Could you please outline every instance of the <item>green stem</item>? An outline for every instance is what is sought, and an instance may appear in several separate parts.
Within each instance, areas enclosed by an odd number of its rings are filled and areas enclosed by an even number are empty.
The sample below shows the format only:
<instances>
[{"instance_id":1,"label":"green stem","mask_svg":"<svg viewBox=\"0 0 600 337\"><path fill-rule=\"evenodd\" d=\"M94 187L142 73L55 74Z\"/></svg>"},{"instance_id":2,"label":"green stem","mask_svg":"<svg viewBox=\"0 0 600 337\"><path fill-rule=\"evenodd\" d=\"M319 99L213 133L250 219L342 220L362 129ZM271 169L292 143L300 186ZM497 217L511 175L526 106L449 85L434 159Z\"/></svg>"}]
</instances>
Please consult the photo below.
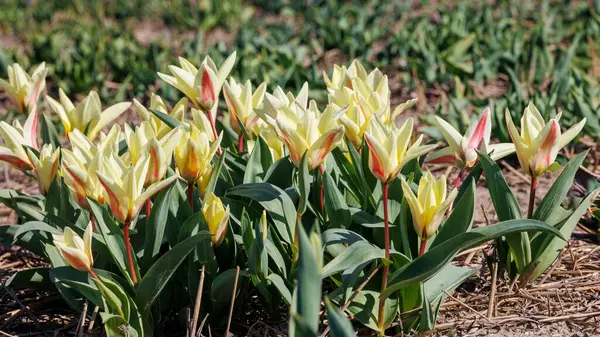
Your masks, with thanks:
<instances>
[{"instance_id":1,"label":"green stem","mask_svg":"<svg viewBox=\"0 0 600 337\"><path fill-rule=\"evenodd\" d=\"M389 223L388 214L388 183L383 183L383 200L384 222L384 230L385 252L385 256L389 261L390 255ZM384 316L385 318L384 308L385 300L380 298L378 316L378 324L379 332L382 336L384 333ZM383 270L381 292L382 293L386 290L387 286L388 277L389 271L389 265L385 264Z\"/></svg>"},{"instance_id":2,"label":"green stem","mask_svg":"<svg viewBox=\"0 0 600 337\"><path fill-rule=\"evenodd\" d=\"M534 207L535 201L535 197L537 186L537 177L533 178L532 177L530 188L529 198L528 213L527 218L530 219L532 218Z\"/></svg>"}]
</instances>

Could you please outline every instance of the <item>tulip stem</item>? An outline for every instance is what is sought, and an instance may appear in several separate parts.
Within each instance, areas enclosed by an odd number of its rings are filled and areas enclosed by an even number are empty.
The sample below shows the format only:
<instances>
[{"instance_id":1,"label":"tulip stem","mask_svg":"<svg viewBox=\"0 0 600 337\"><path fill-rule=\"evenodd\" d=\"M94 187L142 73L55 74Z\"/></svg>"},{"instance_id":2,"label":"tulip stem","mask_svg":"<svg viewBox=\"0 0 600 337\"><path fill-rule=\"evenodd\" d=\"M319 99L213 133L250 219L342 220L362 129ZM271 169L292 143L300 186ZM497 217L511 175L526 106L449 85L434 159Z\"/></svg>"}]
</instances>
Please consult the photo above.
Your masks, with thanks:
<instances>
[{"instance_id":1,"label":"tulip stem","mask_svg":"<svg viewBox=\"0 0 600 337\"><path fill-rule=\"evenodd\" d=\"M389 231L388 206L388 183L383 183L383 200L384 222L384 230L385 252L385 256L389 261L390 255ZM385 300L380 298L379 300L378 323L379 333L382 334L384 333L384 308ZM385 263L383 270L381 292L382 293L386 290L387 286L388 277L389 271L389 265Z\"/></svg>"},{"instance_id":2,"label":"tulip stem","mask_svg":"<svg viewBox=\"0 0 600 337\"><path fill-rule=\"evenodd\" d=\"M131 249L129 234L129 224L124 224L124 230L123 228L127 256L128 260L129 267L134 287L138 286L137 285L137 278L135 270L133 261L133 257Z\"/></svg>"},{"instance_id":3,"label":"tulip stem","mask_svg":"<svg viewBox=\"0 0 600 337\"><path fill-rule=\"evenodd\" d=\"M92 278L97 280L101 280L99 278L91 268L90 267L89 273Z\"/></svg>"},{"instance_id":4,"label":"tulip stem","mask_svg":"<svg viewBox=\"0 0 600 337\"><path fill-rule=\"evenodd\" d=\"M188 184L187 193L188 201L193 215L194 212L194 208L193 195L194 182L190 182Z\"/></svg>"},{"instance_id":5,"label":"tulip stem","mask_svg":"<svg viewBox=\"0 0 600 337\"><path fill-rule=\"evenodd\" d=\"M320 184L320 195L319 193L320 201L320 206L322 213L324 210L324 206L325 208L324 201L324 191L323 180L325 172L325 171L322 164L318 166L320 174L321 179Z\"/></svg>"},{"instance_id":6,"label":"tulip stem","mask_svg":"<svg viewBox=\"0 0 600 337\"><path fill-rule=\"evenodd\" d=\"M528 213L527 218L532 218L535 201L535 197L537 186L537 177L533 178L532 177L530 188L529 198Z\"/></svg>"},{"instance_id":7,"label":"tulip stem","mask_svg":"<svg viewBox=\"0 0 600 337\"><path fill-rule=\"evenodd\" d=\"M427 245L427 240L423 239L421 239L420 249L419 251L419 255L417 256L422 256L425 252Z\"/></svg>"},{"instance_id":8,"label":"tulip stem","mask_svg":"<svg viewBox=\"0 0 600 337\"><path fill-rule=\"evenodd\" d=\"M238 153L242 153L244 149L244 138L243 134L240 134L238 137Z\"/></svg>"},{"instance_id":9,"label":"tulip stem","mask_svg":"<svg viewBox=\"0 0 600 337\"><path fill-rule=\"evenodd\" d=\"M151 205L150 198L148 198L145 203L146 213L146 219L148 225L150 217L151 211Z\"/></svg>"}]
</instances>

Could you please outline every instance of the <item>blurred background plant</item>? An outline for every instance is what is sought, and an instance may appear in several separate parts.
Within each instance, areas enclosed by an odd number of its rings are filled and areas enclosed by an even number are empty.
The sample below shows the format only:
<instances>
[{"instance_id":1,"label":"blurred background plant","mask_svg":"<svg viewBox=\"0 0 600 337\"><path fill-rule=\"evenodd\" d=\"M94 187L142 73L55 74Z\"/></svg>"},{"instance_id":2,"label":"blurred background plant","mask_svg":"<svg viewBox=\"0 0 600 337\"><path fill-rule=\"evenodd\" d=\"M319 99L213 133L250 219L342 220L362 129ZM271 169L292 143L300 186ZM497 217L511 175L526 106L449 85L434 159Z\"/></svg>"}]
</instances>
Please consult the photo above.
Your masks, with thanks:
<instances>
[{"instance_id":1,"label":"blurred background plant","mask_svg":"<svg viewBox=\"0 0 600 337\"><path fill-rule=\"evenodd\" d=\"M7 65L17 61L26 66L46 61L50 71L51 91L60 86L71 95L96 89L107 102L121 101L128 95L143 96L147 87L169 98L174 98L175 92L156 82L153 73L161 71L179 55L198 62L207 52L218 62L232 50L237 50L240 60L233 72L235 78L247 78L258 84L264 81L297 91L304 81L309 81L312 97L326 99L321 71L357 58L367 65L383 68L390 76L394 98L404 99L412 95L421 98L420 109L434 110L460 129L466 128L472 111L480 111L483 106L493 104L495 134L504 141L508 140L507 132L501 122L506 107L513 111L521 111L531 99L545 116L552 116L562 109L566 127L583 117L589 118L584 132L593 136L600 133L598 78L600 74L600 1L545 1L451 2L442 6L436 1L397 2L386 0L341 2L328 0L287 1L239 0L193 2L177 0L166 3L158 0L140 1L108 0L78 1L43 1L5 0L0 15L0 77L5 78Z\"/></svg>"}]
</instances>

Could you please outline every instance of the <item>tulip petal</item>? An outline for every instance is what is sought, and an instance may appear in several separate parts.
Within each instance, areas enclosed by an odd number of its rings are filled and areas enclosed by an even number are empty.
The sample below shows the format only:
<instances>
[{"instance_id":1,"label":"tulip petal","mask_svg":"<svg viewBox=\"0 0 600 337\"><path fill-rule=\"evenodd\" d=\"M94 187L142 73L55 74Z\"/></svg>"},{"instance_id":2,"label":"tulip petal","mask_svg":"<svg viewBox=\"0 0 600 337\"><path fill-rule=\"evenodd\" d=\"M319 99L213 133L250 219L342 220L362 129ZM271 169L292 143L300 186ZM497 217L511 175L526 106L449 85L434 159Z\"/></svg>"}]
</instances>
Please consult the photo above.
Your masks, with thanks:
<instances>
[{"instance_id":1,"label":"tulip petal","mask_svg":"<svg viewBox=\"0 0 600 337\"><path fill-rule=\"evenodd\" d=\"M88 132L88 136L91 140L95 139L98 133L105 127L126 111L132 104L129 102L122 102L111 106L102 112L98 120L91 128Z\"/></svg>"},{"instance_id":2,"label":"tulip petal","mask_svg":"<svg viewBox=\"0 0 600 337\"><path fill-rule=\"evenodd\" d=\"M457 165L457 159L454 150L448 146L437 151L433 153L426 158L426 162L432 164L444 164Z\"/></svg>"},{"instance_id":3,"label":"tulip petal","mask_svg":"<svg viewBox=\"0 0 600 337\"><path fill-rule=\"evenodd\" d=\"M168 186L179 177L175 175L172 176L167 178L161 181L148 186L144 192L135 200L134 205L134 215L138 215L137 214L143 205L148 199L161 190Z\"/></svg>"},{"instance_id":4,"label":"tulip petal","mask_svg":"<svg viewBox=\"0 0 600 337\"><path fill-rule=\"evenodd\" d=\"M515 145L511 143L500 143L496 144L492 144L487 146L487 150L493 160L496 161L502 158L515 152Z\"/></svg>"},{"instance_id":5,"label":"tulip petal","mask_svg":"<svg viewBox=\"0 0 600 337\"><path fill-rule=\"evenodd\" d=\"M491 120L490 111L489 107L486 107L478 119L471 123L464 136L462 145L464 150L470 150L479 148L482 141L489 142L491 131Z\"/></svg>"},{"instance_id":6,"label":"tulip petal","mask_svg":"<svg viewBox=\"0 0 600 337\"><path fill-rule=\"evenodd\" d=\"M448 144L450 148L455 149L459 148L462 140L462 135L450 124L443 119L438 116L434 116L435 121L440 131Z\"/></svg>"},{"instance_id":7,"label":"tulip petal","mask_svg":"<svg viewBox=\"0 0 600 337\"><path fill-rule=\"evenodd\" d=\"M343 127L340 126L327 132L322 135L317 140L308 150L308 154L309 170L312 170L319 166L324 161L327 156L337 145L343 137Z\"/></svg>"},{"instance_id":8,"label":"tulip petal","mask_svg":"<svg viewBox=\"0 0 600 337\"><path fill-rule=\"evenodd\" d=\"M23 137L25 141L25 145L31 146L35 149L38 149L37 140L37 135L38 113L37 107L38 106L34 105L30 114L26 120L23 129Z\"/></svg>"},{"instance_id":9,"label":"tulip petal","mask_svg":"<svg viewBox=\"0 0 600 337\"><path fill-rule=\"evenodd\" d=\"M369 132L365 132L364 134L369 150L369 166L374 176L385 183L388 179L391 172L387 172L388 163L389 161L388 157L389 155L386 150Z\"/></svg>"},{"instance_id":10,"label":"tulip petal","mask_svg":"<svg viewBox=\"0 0 600 337\"><path fill-rule=\"evenodd\" d=\"M585 125L586 121L586 118L585 118L579 122L571 127L566 132L562 133L558 140L558 148L560 149L564 147L579 134Z\"/></svg>"}]
</instances>

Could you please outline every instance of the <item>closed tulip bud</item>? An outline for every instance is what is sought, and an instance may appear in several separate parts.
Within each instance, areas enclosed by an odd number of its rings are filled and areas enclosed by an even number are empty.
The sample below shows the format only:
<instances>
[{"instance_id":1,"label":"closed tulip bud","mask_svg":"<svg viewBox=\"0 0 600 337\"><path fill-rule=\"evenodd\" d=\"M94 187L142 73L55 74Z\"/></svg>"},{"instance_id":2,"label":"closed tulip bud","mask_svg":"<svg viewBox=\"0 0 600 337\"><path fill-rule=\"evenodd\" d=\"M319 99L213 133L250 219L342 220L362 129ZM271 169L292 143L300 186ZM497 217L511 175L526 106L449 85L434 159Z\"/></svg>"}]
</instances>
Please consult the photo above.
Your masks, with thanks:
<instances>
[{"instance_id":1,"label":"closed tulip bud","mask_svg":"<svg viewBox=\"0 0 600 337\"><path fill-rule=\"evenodd\" d=\"M411 160L425 154L434 149L437 145L421 145L423 136L421 134L416 141L412 143L413 122L412 118L407 119L401 127L397 129L395 126L387 127L375 116L370 122L368 129L365 133L365 137L369 150L369 167L375 177L383 183L388 183L396 178L403 166Z\"/></svg>"},{"instance_id":2,"label":"closed tulip bud","mask_svg":"<svg viewBox=\"0 0 600 337\"><path fill-rule=\"evenodd\" d=\"M437 230L445 213L456 197L458 192L455 188L447 196L447 190L446 177L443 176L436 180L428 170L419 181L418 192L416 197L412 190L404 178L401 178L401 184L404 196L410 208L414 227L416 232L421 239L426 240L433 236Z\"/></svg>"},{"instance_id":3,"label":"closed tulip bud","mask_svg":"<svg viewBox=\"0 0 600 337\"><path fill-rule=\"evenodd\" d=\"M183 58L179 58L180 63L180 67L174 66L169 66L170 75L158 73L159 77L185 94L192 103L205 112L211 111L216 103L223 84L230 72L235 62L236 54L234 51L223 63L219 70L210 57L206 57L199 69Z\"/></svg>"},{"instance_id":4,"label":"closed tulip bud","mask_svg":"<svg viewBox=\"0 0 600 337\"><path fill-rule=\"evenodd\" d=\"M45 88L45 79L47 74L47 70L45 67L45 63L42 63L32 71L31 75L24 71L20 65L16 63L7 68L8 76L8 81L0 78L0 87L4 89L8 97L20 113L26 114L37 104L40 94Z\"/></svg>"},{"instance_id":5,"label":"closed tulip bud","mask_svg":"<svg viewBox=\"0 0 600 337\"><path fill-rule=\"evenodd\" d=\"M181 177L188 182L194 182L211 167L210 164L218 148L222 138L222 133L216 141L210 144L207 134L199 131L192 123L190 126L190 132L184 132L180 138L179 142L175 150L175 159L178 170Z\"/></svg>"},{"instance_id":6,"label":"closed tulip bud","mask_svg":"<svg viewBox=\"0 0 600 337\"><path fill-rule=\"evenodd\" d=\"M8 163L14 166L21 171L26 171L32 169L32 164L24 148L24 145L37 149L37 142L36 138L37 122L38 116L37 109L34 105L32 112L28 117L24 125L22 126L15 120L12 126L2 120L0 123L0 134L5 143L0 146L0 160Z\"/></svg>"},{"instance_id":7,"label":"closed tulip bud","mask_svg":"<svg viewBox=\"0 0 600 337\"><path fill-rule=\"evenodd\" d=\"M28 148L27 149L27 154L31 162L40 187L43 194L47 193L53 180L56 175L58 168L60 148L54 149L51 144L45 144L42 148L39 154L39 157Z\"/></svg>"},{"instance_id":8,"label":"closed tulip bud","mask_svg":"<svg viewBox=\"0 0 600 337\"><path fill-rule=\"evenodd\" d=\"M533 103L529 103L521 119L521 130L520 134L512 120L511 113L507 110L505 116L511 138L515 146L517 156L521 166L524 171L533 178L536 178L548 170L551 169L560 149L567 145L571 140L575 138L585 125L586 120L585 118L562 134L559 123L561 113L548 122L544 122L543 118Z\"/></svg>"},{"instance_id":9,"label":"closed tulip bud","mask_svg":"<svg viewBox=\"0 0 600 337\"><path fill-rule=\"evenodd\" d=\"M491 153L492 160L498 160L514 152L515 148L512 143L489 144L491 131L491 113L489 108L485 108L478 118L472 122L463 136L452 126L440 117L435 116L435 121L440 131L449 145L434 153L428 157L427 162L435 164L451 164L461 168L465 167L469 168L475 165L478 157L477 150L487 153Z\"/></svg>"},{"instance_id":10,"label":"closed tulip bud","mask_svg":"<svg viewBox=\"0 0 600 337\"><path fill-rule=\"evenodd\" d=\"M227 228L229 223L229 217L230 211L228 206L225 208L220 198L217 197L214 193L210 193L204 203L202 210L204 217L207 222L209 231L213 235L211 238L213 245L218 246L221 244L227 232Z\"/></svg>"},{"instance_id":11,"label":"closed tulip bud","mask_svg":"<svg viewBox=\"0 0 600 337\"><path fill-rule=\"evenodd\" d=\"M64 127L66 135L69 136L69 133L76 129L82 131L90 140L94 140L100 133L104 127L105 127L127 110L132 104L128 102L118 103L102 110L101 102L99 96L95 91L91 91L84 100L75 105L71 101L67 96L62 89L59 89L60 103L49 96L46 97L47 102L59 117Z\"/></svg>"},{"instance_id":12,"label":"closed tulip bud","mask_svg":"<svg viewBox=\"0 0 600 337\"><path fill-rule=\"evenodd\" d=\"M92 239L92 227L90 222L84 232L83 239L76 234L71 228L65 227L63 234L53 234L53 240L55 245L63 258L69 265L78 270L88 272L91 270L93 263L93 259L91 247Z\"/></svg>"},{"instance_id":13,"label":"closed tulip bud","mask_svg":"<svg viewBox=\"0 0 600 337\"><path fill-rule=\"evenodd\" d=\"M149 157L142 157L135 166L131 165L121 172L114 171L96 172L99 181L105 191L105 197L113 215L116 219L123 224L129 224L138 214L145 202L154 195L177 179L175 175L163 180L150 185L144 191L143 187L148 173L149 161Z\"/></svg>"}]
</instances>

